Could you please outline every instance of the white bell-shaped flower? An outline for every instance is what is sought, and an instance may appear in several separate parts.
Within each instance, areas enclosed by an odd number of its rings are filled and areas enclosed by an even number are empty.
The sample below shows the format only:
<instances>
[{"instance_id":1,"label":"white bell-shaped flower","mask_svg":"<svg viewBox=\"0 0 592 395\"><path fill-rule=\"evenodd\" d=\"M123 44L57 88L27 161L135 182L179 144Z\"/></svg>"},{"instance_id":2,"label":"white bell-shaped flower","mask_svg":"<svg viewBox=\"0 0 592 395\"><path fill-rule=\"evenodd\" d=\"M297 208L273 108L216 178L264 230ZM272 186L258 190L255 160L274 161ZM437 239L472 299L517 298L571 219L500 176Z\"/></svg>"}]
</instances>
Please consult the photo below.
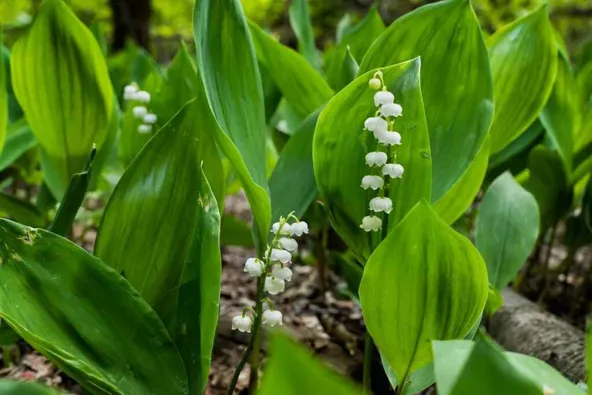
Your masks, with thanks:
<instances>
[{"instance_id":1,"label":"white bell-shaped flower","mask_svg":"<svg viewBox=\"0 0 592 395\"><path fill-rule=\"evenodd\" d=\"M295 251L298 249L298 245L297 241L291 238L283 237L278 240L280 246L284 249L291 252Z\"/></svg>"},{"instance_id":2,"label":"white bell-shaped flower","mask_svg":"<svg viewBox=\"0 0 592 395\"><path fill-rule=\"evenodd\" d=\"M393 164L390 163L385 165L382 169L382 174L390 176L392 178L401 178L403 174L404 170L403 166L397 163Z\"/></svg>"},{"instance_id":3,"label":"white bell-shaped flower","mask_svg":"<svg viewBox=\"0 0 592 395\"><path fill-rule=\"evenodd\" d=\"M372 89L376 90L380 89L380 88L382 84L379 78L373 78L369 80L369 87Z\"/></svg>"},{"instance_id":4,"label":"white bell-shaped flower","mask_svg":"<svg viewBox=\"0 0 592 395\"><path fill-rule=\"evenodd\" d=\"M365 161L368 166L382 166L386 163L388 158L386 153L384 152L371 152L365 155Z\"/></svg>"},{"instance_id":5,"label":"white bell-shaped flower","mask_svg":"<svg viewBox=\"0 0 592 395\"><path fill-rule=\"evenodd\" d=\"M361 187L366 191L369 187L373 190L377 190L383 187L384 185L384 180L382 177L375 175L367 175L362 178Z\"/></svg>"},{"instance_id":6,"label":"white bell-shaped flower","mask_svg":"<svg viewBox=\"0 0 592 395\"><path fill-rule=\"evenodd\" d=\"M400 145L401 143L401 136L398 132L394 131L387 131L383 132L375 132L374 134L377 140L384 145Z\"/></svg>"},{"instance_id":7,"label":"white bell-shaped flower","mask_svg":"<svg viewBox=\"0 0 592 395\"><path fill-rule=\"evenodd\" d=\"M307 222L301 221L292 224L290 230L291 235L294 236L301 236L304 234L308 234L309 230Z\"/></svg>"},{"instance_id":8,"label":"white bell-shaped flower","mask_svg":"<svg viewBox=\"0 0 592 395\"><path fill-rule=\"evenodd\" d=\"M362 219L362 223L360 226L363 230L367 232L380 230L382 227L382 221L379 217L375 216L366 216Z\"/></svg>"},{"instance_id":9,"label":"white bell-shaped flower","mask_svg":"<svg viewBox=\"0 0 592 395\"><path fill-rule=\"evenodd\" d=\"M392 211L392 201L390 198L386 197L376 197L372 199L371 198L369 205L370 209L375 212L383 212L383 211L388 214Z\"/></svg>"},{"instance_id":10,"label":"white bell-shaped flower","mask_svg":"<svg viewBox=\"0 0 592 395\"><path fill-rule=\"evenodd\" d=\"M384 104L380 109L380 112L382 116L389 117L398 117L402 115L402 108L399 104L395 103Z\"/></svg>"},{"instance_id":11,"label":"white bell-shaped flower","mask_svg":"<svg viewBox=\"0 0 592 395\"><path fill-rule=\"evenodd\" d=\"M152 126L150 125L142 124L138 126L138 132L141 134L146 134L151 132L152 128Z\"/></svg>"},{"instance_id":12,"label":"white bell-shaped flower","mask_svg":"<svg viewBox=\"0 0 592 395\"><path fill-rule=\"evenodd\" d=\"M365 120L364 126L366 130L374 132L384 132L388 130L388 125L387 121L380 117L371 117Z\"/></svg>"},{"instance_id":13,"label":"white bell-shaped flower","mask_svg":"<svg viewBox=\"0 0 592 395\"><path fill-rule=\"evenodd\" d=\"M265 291L272 295L276 295L284 291L285 289L285 284L284 280L279 279L272 276L268 276L265 278L264 289Z\"/></svg>"},{"instance_id":14,"label":"white bell-shaped flower","mask_svg":"<svg viewBox=\"0 0 592 395\"><path fill-rule=\"evenodd\" d=\"M138 92L138 88L137 85L133 84L129 84L124 87L124 91L123 96L124 100L128 101L131 100L135 100L136 94Z\"/></svg>"},{"instance_id":15,"label":"white bell-shaped flower","mask_svg":"<svg viewBox=\"0 0 592 395\"><path fill-rule=\"evenodd\" d=\"M143 106L136 106L132 108L132 112L135 118L143 118L147 113L147 108Z\"/></svg>"},{"instance_id":16,"label":"white bell-shaped flower","mask_svg":"<svg viewBox=\"0 0 592 395\"><path fill-rule=\"evenodd\" d=\"M243 316L242 314L234 317L233 316L232 323L232 330L240 330L238 331L243 332L250 333L251 332L252 324L253 324L252 320L249 316L245 315Z\"/></svg>"},{"instance_id":17,"label":"white bell-shaped flower","mask_svg":"<svg viewBox=\"0 0 592 395\"><path fill-rule=\"evenodd\" d=\"M257 277L261 276L262 273L264 268L264 264L263 263L260 259L256 258L248 258L245 264L244 271L245 272L249 273L249 275L253 277Z\"/></svg>"},{"instance_id":18,"label":"white bell-shaped flower","mask_svg":"<svg viewBox=\"0 0 592 395\"><path fill-rule=\"evenodd\" d=\"M148 113L143 116L143 121L147 124L152 124L156 123L157 119L157 118L156 114L150 113Z\"/></svg>"},{"instance_id":19,"label":"white bell-shaped flower","mask_svg":"<svg viewBox=\"0 0 592 395\"><path fill-rule=\"evenodd\" d=\"M380 91L374 94L374 102L377 107L386 105L391 104L394 102L394 96L391 92L387 91Z\"/></svg>"},{"instance_id":20,"label":"white bell-shaped flower","mask_svg":"<svg viewBox=\"0 0 592 395\"><path fill-rule=\"evenodd\" d=\"M138 91L135 95L135 100L145 103L149 103L151 100L151 96L149 92L143 91Z\"/></svg>"},{"instance_id":21,"label":"white bell-shaped flower","mask_svg":"<svg viewBox=\"0 0 592 395\"><path fill-rule=\"evenodd\" d=\"M284 264L290 263L291 261L291 256L290 252L280 249L275 249L275 248L271 250L271 256L270 254L271 261L280 262Z\"/></svg>"},{"instance_id":22,"label":"white bell-shaped flower","mask_svg":"<svg viewBox=\"0 0 592 395\"><path fill-rule=\"evenodd\" d=\"M272 276L275 278L286 281L291 281L292 277L293 274L291 269L287 267L282 267L278 265L274 265L272 271Z\"/></svg>"},{"instance_id":23,"label":"white bell-shaped flower","mask_svg":"<svg viewBox=\"0 0 592 395\"><path fill-rule=\"evenodd\" d=\"M290 224L286 223L283 224L280 235L290 235L290 228L291 228ZM280 230L280 222L277 222L272 225L272 233L276 234L277 235Z\"/></svg>"},{"instance_id":24,"label":"white bell-shaped flower","mask_svg":"<svg viewBox=\"0 0 592 395\"><path fill-rule=\"evenodd\" d=\"M282 314L280 311L276 310L266 310L262 315L262 324L269 325L267 326L273 327L277 325L282 325Z\"/></svg>"}]
</instances>

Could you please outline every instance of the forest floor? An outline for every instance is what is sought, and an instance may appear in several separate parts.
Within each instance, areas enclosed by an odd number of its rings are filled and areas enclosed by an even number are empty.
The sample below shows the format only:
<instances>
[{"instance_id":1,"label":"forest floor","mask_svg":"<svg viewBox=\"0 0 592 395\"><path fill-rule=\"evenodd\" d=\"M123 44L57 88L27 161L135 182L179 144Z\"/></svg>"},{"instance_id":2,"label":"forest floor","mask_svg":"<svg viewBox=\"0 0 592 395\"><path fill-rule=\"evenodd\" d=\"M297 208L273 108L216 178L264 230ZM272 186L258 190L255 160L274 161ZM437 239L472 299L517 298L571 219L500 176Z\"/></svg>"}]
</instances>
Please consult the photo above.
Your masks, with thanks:
<instances>
[{"instance_id":1,"label":"forest floor","mask_svg":"<svg viewBox=\"0 0 592 395\"><path fill-rule=\"evenodd\" d=\"M297 257L292 267L294 274L291 282L287 283L286 291L272 298L277 308L283 313L284 323L282 329L308 348L334 370L357 381L361 381L365 330L359 305L340 290L347 288L339 277L329 271L322 283L317 268L303 264ZM247 258L254 256L255 251L247 248L224 246L222 250L223 267L219 325L206 395L225 395L235 369L245 350L248 339L247 335L231 330L231 318L248 305L254 305L256 281L243 272L244 263ZM5 350L0 367L0 377L18 380L34 380L60 388L68 393L78 394L82 393L80 386L64 374L45 358L33 350L21 340L12 348ZM584 325L584 307L587 293L572 285L578 283L578 273L589 268L590 255L577 256L576 272L565 274L548 287L548 294L544 301L551 311L580 328ZM544 282L540 272L540 264L534 263L523 285L523 293L535 300ZM248 205L242 196L228 198L226 211L244 218L249 218ZM96 233L75 228L74 235L81 235L80 244L91 252ZM373 377L374 392L380 394L391 393L386 376L381 374ZM552 249L549 261L556 267L565 255L562 245L556 244ZM250 374L248 363L239 377L237 389L245 394ZM375 358L373 372L381 372L379 359ZM546 255L544 250L531 258L536 262L538 257ZM264 356L267 346L264 338L262 349ZM5 357L11 355L12 363L8 364ZM583 253L592 255L592 250Z\"/></svg>"}]
</instances>

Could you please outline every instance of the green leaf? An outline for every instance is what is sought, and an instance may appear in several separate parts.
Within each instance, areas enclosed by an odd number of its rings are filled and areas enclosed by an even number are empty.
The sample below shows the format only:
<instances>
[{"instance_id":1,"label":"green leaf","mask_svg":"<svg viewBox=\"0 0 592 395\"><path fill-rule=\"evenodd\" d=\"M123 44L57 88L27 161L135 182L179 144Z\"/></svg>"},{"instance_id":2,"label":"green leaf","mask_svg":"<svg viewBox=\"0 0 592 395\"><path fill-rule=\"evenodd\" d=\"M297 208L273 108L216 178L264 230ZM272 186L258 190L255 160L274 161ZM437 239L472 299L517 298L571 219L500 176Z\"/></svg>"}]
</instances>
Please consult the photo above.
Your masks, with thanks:
<instances>
[{"instance_id":1,"label":"green leaf","mask_svg":"<svg viewBox=\"0 0 592 395\"><path fill-rule=\"evenodd\" d=\"M359 65L353 57L349 47L344 48L346 49L337 48L332 50L329 62L326 66L327 74L327 81L331 87L337 91L341 90L347 85L354 80L359 70Z\"/></svg>"},{"instance_id":2,"label":"green leaf","mask_svg":"<svg viewBox=\"0 0 592 395\"><path fill-rule=\"evenodd\" d=\"M489 137L484 141L483 145L472 162L463 175L440 199L433 204L435 210L442 219L448 224L452 224L460 218L472 204L481 187L487 171L489 152Z\"/></svg>"},{"instance_id":3,"label":"green leaf","mask_svg":"<svg viewBox=\"0 0 592 395\"><path fill-rule=\"evenodd\" d=\"M258 55L259 62L265 65L267 70L287 101L300 117L306 117L325 103L334 93L322 76L307 62L305 58L293 50L279 43L255 24L251 23L249 25Z\"/></svg>"},{"instance_id":4,"label":"green leaf","mask_svg":"<svg viewBox=\"0 0 592 395\"><path fill-rule=\"evenodd\" d=\"M531 151L528 159L529 177L524 184L525 189L529 191L535 198L539 207L540 229L545 230L566 214L571 205L571 192L561 160L557 153L542 146L538 146Z\"/></svg>"},{"instance_id":5,"label":"green leaf","mask_svg":"<svg viewBox=\"0 0 592 395\"><path fill-rule=\"evenodd\" d=\"M495 312L496 312L503 306L504 302L503 298L499 290L490 284L489 289L488 296L485 308L484 314L488 317L492 317Z\"/></svg>"},{"instance_id":6,"label":"green leaf","mask_svg":"<svg viewBox=\"0 0 592 395\"><path fill-rule=\"evenodd\" d=\"M422 62L421 84L433 160L432 185L432 202L438 201L463 175L477 155L485 140L493 115L493 89L488 56L479 25L469 0L448 0L421 7L395 21L370 47L360 66L360 74L377 67L386 66L419 56Z\"/></svg>"},{"instance_id":7,"label":"green leaf","mask_svg":"<svg viewBox=\"0 0 592 395\"><path fill-rule=\"evenodd\" d=\"M199 192L197 225L194 231L188 258L183 269L179 291L174 334L172 336L184 360L190 389L189 394L196 395L204 393L210 368L213 345L216 337L216 328L218 320L221 281L220 230L220 216L215 197L202 173L202 184Z\"/></svg>"},{"instance_id":8,"label":"green leaf","mask_svg":"<svg viewBox=\"0 0 592 395\"><path fill-rule=\"evenodd\" d=\"M298 50L315 69L320 70L321 66L315 45L314 35L307 3L307 0L294 0L289 9L289 16L290 24L298 40Z\"/></svg>"},{"instance_id":9,"label":"green leaf","mask_svg":"<svg viewBox=\"0 0 592 395\"><path fill-rule=\"evenodd\" d=\"M487 299L487 274L484 262L472 243L451 228L439 218L426 201L422 199L382 242L369 259L365 267L359 293L367 329L401 383L405 383L411 373L428 364L432 359L430 341L462 338L469 332L482 313Z\"/></svg>"},{"instance_id":10,"label":"green leaf","mask_svg":"<svg viewBox=\"0 0 592 395\"><path fill-rule=\"evenodd\" d=\"M221 150L236 169L254 214L259 249L263 249L269 232L271 211L267 187L265 155L266 131L262 88L252 41L239 0L196 0L193 14L193 25L198 67L211 108L222 132L216 130L216 141ZM232 46L220 44L232 42Z\"/></svg>"},{"instance_id":11,"label":"green leaf","mask_svg":"<svg viewBox=\"0 0 592 395\"><path fill-rule=\"evenodd\" d=\"M60 0L46 0L42 4L31 28L14 45L11 57L12 83L16 96L24 111L28 122L43 150L42 163L45 179L52 193L60 200L65 191L71 176L83 168L94 143L100 149L106 139L113 107L113 95L105 60L100 48L89 29L79 21L69 8Z\"/></svg>"},{"instance_id":12,"label":"green leaf","mask_svg":"<svg viewBox=\"0 0 592 395\"><path fill-rule=\"evenodd\" d=\"M25 120L22 119L18 121L10 124L7 129L7 135L5 144L5 148L0 155L0 171L12 165L18 158L37 145L37 142Z\"/></svg>"},{"instance_id":13,"label":"green leaf","mask_svg":"<svg viewBox=\"0 0 592 395\"><path fill-rule=\"evenodd\" d=\"M282 152L269 180L272 209L272 221L277 221L279 217L293 211L297 217L302 216L316 197L318 192L314 174L313 163L312 145L315 128L320 111L316 111L308 117L289 140Z\"/></svg>"},{"instance_id":14,"label":"green leaf","mask_svg":"<svg viewBox=\"0 0 592 395\"><path fill-rule=\"evenodd\" d=\"M263 395L274 395L279 394L286 395L319 394L353 395L362 393L356 387L315 359L301 346L295 344L285 335L278 334L272 337L270 354L271 354L259 393Z\"/></svg>"},{"instance_id":15,"label":"green leaf","mask_svg":"<svg viewBox=\"0 0 592 395\"><path fill-rule=\"evenodd\" d=\"M7 74L5 69L1 63L0 66L0 151L1 153L6 139L8 120L8 110L9 106L8 89ZM2 43L2 33L0 28L0 43Z\"/></svg>"},{"instance_id":16,"label":"green leaf","mask_svg":"<svg viewBox=\"0 0 592 395\"><path fill-rule=\"evenodd\" d=\"M8 120L9 124L15 122L23 117L23 112L15 96L11 81L10 60L10 51L5 46L0 43L0 55L2 58L2 64L4 68L5 77L8 99Z\"/></svg>"},{"instance_id":17,"label":"green leaf","mask_svg":"<svg viewBox=\"0 0 592 395\"><path fill-rule=\"evenodd\" d=\"M19 199L3 192L0 192L0 213L5 213L9 217L19 222L32 226L39 227L43 227L46 221L42 213L35 206L28 202Z\"/></svg>"},{"instance_id":18,"label":"green leaf","mask_svg":"<svg viewBox=\"0 0 592 395\"><path fill-rule=\"evenodd\" d=\"M434 373L434 369L433 362L424 366L411 374L407 382L404 395L410 395L420 393L427 388L431 386L435 382ZM393 389L397 388L399 384L398 379L395 373L389 365L384 356L380 353L381 362L390 383Z\"/></svg>"},{"instance_id":19,"label":"green leaf","mask_svg":"<svg viewBox=\"0 0 592 395\"><path fill-rule=\"evenodd\" d=\"M251 232L251 229L245 221L231 215L223 215L221 220L220 241L221 245L228 246L241 246L249 248L254 248Z\"/></svg>"},{"instance_id":20,"label":"green leaf","mask_svg":"<svg viewBox=\"0 0 592 395\"><path fill-rule=\"evenodd\" d=\"M582 391L549 365L535 358L520 354L508 352L500 352L486 339L480 341L476 344L470 341L437 341L432 343L434 355L438 394L446 395L481 394L543 394L543 386L546 386L556 394L569 395L581 395ZM471 390L465 386L472 386Z\"/></svg>"},{"instance_id":21,"label":"green leaf","mask_svg":"<svg viewBox=\"0 0 592 395\"><path fill-rule=\"evenodd\" d=\"M475 244L486 263L490 283L499 290L503 289L516 275L534 248L539 234L539 213L537 203L533 195L519 185L509 172L505 172L496 179L489 187L481 203L476 221Z\"/></svg>"},{"instance_id":22,"label":"green leaf","mask_svg":"<svg viewBox=\"0 0 592 395\"><path fill-rule=\"evenodd\" d=\"M0 220L0 236L5 246L0 251L0 275L3 285L0 291L0 315L29 344L44 355L89 391L100 394L187 394L187 382L181 357L158 317L150 307L119 274L72 242L40 229L29 228L6 220Z\"/></svg>"},{"instance_id":23,"label":"green leaf","mask_svg":"<svg viewBox=\"0 0 592 395\"><path fill-rule=\"evenodd\" d=\"M517 174L527 168L528 164L528 154L531 149L543 141L543 126L537 119L531 124L527 130L503 149L490 157L487 178L492 179L509 169L513 174Z\"/></svg>"},{"instance_id":24,"label":"green leaf","mask_svg":"<svg viewBox=\"0 0 592 395\"><path fill-rule=\"evenodd\" d=\"M349 46L353 57L357 62L361 62L364 56L369 49L371 43L373 43L386 29L376 5L373 5L363 19L349 28L339 38L339 47L344 49Z\"/></svg>"},{"instance_id":25,"label":"green leaf","mask_svg":"<svg viewBox=\"0 0 592 395\"><path fill-rule=\"evenodd\" d=\"M374 91L367 86L374 70L358 78L333 97L322 111L315 130L313 145L314 170L320 194L324 201L328 215L334 228L363 263L371 253L371 244L367 233L360 228L361 220L367 213L368 202L375 194L363 190L360 186L362 177L372 172L363 159L366 154L377 149L377 142L371 132L363 131L365 119L374 115L376 110L373 100ZM396 149L396 161L404 166L405 174L402 179L397 179L390 183L389 195L393 202L393 212L389 215L388 228L392 229L421 198L430 199L431 164L429 143L419 79L420 61L417 59L381 69L387 89L395 94L406 113L396 121L396 128L402 135L402 145Z\"/></svg>"},{"instance_id":26,"label":"green leaf","mask_svg":"<svg viewBox=\"0 0 592 395\"><path fill-rule=\"evenodd\" d=\"M86 165L82 172L73 175L68 186L55 217L48 230L61 236L65 236L71 228L77 213L84 200L89 184L91 177L91 167L96 154L94 147L90 154Z\"/></svg>"},{"instance_id":27,"label":"green leaf","mask_svg":"<svg viewBox=\"0 0 592 395\"><path fill-rule=\"evenodd\" d=\"M195 129L198 124L197 101L188 104L152 138L128 168L117 185L105 209L95 245L95 255L126 277L148 303L155 308L167 325L164 315L170 306L156 306L164 296L178 286L184 262L188 254L193 230L196 226L198 209L199 188L201 180L199 145Z\"/></svg>"},{"instance_id":28,"label":"green leaf","mask_svg":"<svg viewBox=\"0 0 592 395\"><path fill-rule=\"evenodd\" d=\"M547 14L547 10L544 6L536 11L502 28L493 35L489 43L489 53L494 84L495 112L493 123L490 130L491 140L491 154L496 154L524 132L540 113L551 93L557 70L557 46L551 24Z\"/></svg>"},{"instance_id":29,"label":"green leaf","mask_svg":"<svg viewBox=\"0 0 592 395\"><path fill-rule=\"evenodd\" d=\"M7 380L0 380L0 394L5 395L59 395L60 392L52 388L38 383L32 382L22 382Z\"/></svg>"},{"instance_id":30,"label":"green leaf","mask_svg":"<svg viewBox=\"0 0 592 395\"><path fill-rule=\"evenodd\" d=\"M570 173L572 167L573 145L574 147L573 138L580 127L581 107L579 99L577 84L570 65L569 60L562 51L558 51L557 73L551 94L547 102L540 115L540 119L553 145L558 152L562 160L567 173Z\"/></svg>"}]
</instances>

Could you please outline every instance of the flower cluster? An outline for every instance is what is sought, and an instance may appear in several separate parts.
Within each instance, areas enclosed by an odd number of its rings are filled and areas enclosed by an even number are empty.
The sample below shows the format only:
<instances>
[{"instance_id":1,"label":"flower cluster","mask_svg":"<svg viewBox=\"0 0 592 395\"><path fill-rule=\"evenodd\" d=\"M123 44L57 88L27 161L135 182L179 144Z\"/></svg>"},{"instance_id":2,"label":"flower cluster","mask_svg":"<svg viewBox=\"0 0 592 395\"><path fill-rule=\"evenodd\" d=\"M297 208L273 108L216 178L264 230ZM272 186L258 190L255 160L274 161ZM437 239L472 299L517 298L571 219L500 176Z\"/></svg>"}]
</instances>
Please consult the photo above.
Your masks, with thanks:
<instances>
[{"instance_id":1,"label":"flower cluster","mask_svg":"<svg viewBox=\"0 0 592 395\"><path fill-rule=\"evenodd\" d=\"M124 100L131 102L134 106L132 110L134 116L142 120L142 122L138 127L138 133L145 134L151 132L152 126L157 120L157 116L153 113L149 113L146 105L151 102L151 97L150 93L139 89L136 83L132 83L124 87Z\"/></svg>"},{"instance_id":2,"label":"flower cluster","mask_svg":"<svg viewBox=\"0 0 592 395\"><path fill-rule=\"evenodd\" d=\"M388 184L383 177L394 179L403 177L404 167L398 163L387 163L391 153L391 147L401 145L401 134L393 130L396 117L402 116L402 106L394 102L395 96L386 89L381 71L377 71L369 82L370 88L378 90L374 96L374 103L377 108L376 115L365 120L363 128L367 131L372 132L379 144L376 151L367 153L365 157L365 163L372 169L376 167L379 173L364 176L361 181L361 187L366 190L378 191L378 196L373 197L369 203L369 210L375 213L383 212L388 214L392 211L393 205L391 199L384 194ZM367 232L380 230L382 226L382 219L373 214L363 217L360 227Z\"/></svg>"},{"instance_id":3,"label":"flower cluster","mask_svg":"<svg viewBox=\"0 0 592 395\"><path fill-rule=\"evenodd\" d=\"M287 266L291 263L292 253L298 250L298 242L292 237L298 237L309 232L307 223L290 214L287 218L281 217L279 221L273 224L271 232L275 235L266 251L263 259L255 258L248 258L245 264L244 271L253 277L263 278L264 291L272 295L277 295L285 290L285 283L291 281L293 271ZM253 325L253 320L247 312L257 313L252 308L248 307L243 309L243 313L232 318L232 329L250 333ZM270 299L266 298L261 301L270 307L262 313L262 323L269 326L282 325L282 313L275 309ZM295 222L287 223L291 219Z\"/></svg>"}]
</instances>

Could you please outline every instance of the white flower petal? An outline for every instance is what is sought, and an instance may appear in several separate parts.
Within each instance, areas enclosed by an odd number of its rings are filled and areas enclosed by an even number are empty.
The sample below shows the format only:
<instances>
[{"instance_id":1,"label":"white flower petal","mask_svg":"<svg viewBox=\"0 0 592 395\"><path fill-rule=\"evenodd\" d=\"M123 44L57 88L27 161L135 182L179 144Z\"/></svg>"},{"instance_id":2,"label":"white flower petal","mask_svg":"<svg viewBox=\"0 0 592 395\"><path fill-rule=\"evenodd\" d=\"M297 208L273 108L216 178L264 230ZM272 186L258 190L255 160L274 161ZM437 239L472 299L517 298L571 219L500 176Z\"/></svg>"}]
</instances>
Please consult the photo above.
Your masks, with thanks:
<instances>
[{"instance_id":1,"label":"white flower petal","mask_svg":"<svg viewBox=\"0 0 592 395\"><path fill-rule=\"evenodd\" d=\"M366 191L369 187L373 190L377 190L383 187L384 185L384 180L382 177L375 175L368 175L363 177L361 183L361 187Z\"/></svg>"},{"instance_id":2,"label":"white flower petal","mask_svg":"<svg viewBox=\"0 0 592 395\"><path fill-rule=\"evenodd\" d=\"M304 234L308 234L309 230L307 222L301 221L292 224L290 230L291 235L296 236L301 236Z\"/></svg>"},{"instance_id":3,"label":"white flower petal","mask_svg":"<svg viewBox=\"0 0 592 395\"><path fill-rule=\"evenodd\" d=\"M141 134L145 134L149 133L152 129L152 126L150 125L142 124L138 126L138 132Z\"/></svg>"},{"instance_id":4,"label":"white flower petal","mask_svg":"<svg viewBox=\"0 0 592 395\"><path fill-rule=\"evenodd\" d=\"M380 132L387 131L388 127L388 125L387 121L380 117L371 117L365 120L364 126L366 130L374 132Z\"/></svg>"},{"instance_id":5,"label":"white flower petal","mask_svg":"<svg viewBox=\"0 0 592 395\"><path fill-rule=\"evenodd\" d=\"M361 228L367 232L380 230L382 227L382 222L380 218L375 216L365 216L362 220L362 224L360 225L360 229Z\"/></svg>"},{"instance_id":6,"label":"white flower petal","mask_svg":"<svg viewBox=\"0 0 592 395\"><path fill-rule=\"evenodd\" d=\"M132 112L135 118L140 118L144 117L147 113L147 108L144 106L136 106L132 108Z\"/></svg>"},{"instance_id":7,"label":"white flower petal","mask_svg":"<svg viewBox=\"0 0 592 395\"><path fill-rule=\"evenodd\" d=\"M390 198L384 197L376 197L372 199L371 198L369 205L370 209L375 212L384 212L388 214L392 211L392 202Z\"/></svg>"},{"instance_id":8,"label":"white flower petal","mask_svg":"<svg viewBox=\"0 0 592 395\"><path fill-rule=\"evenodd\" d=\"M157 118L156 114L150 113L144 115L143 120L146 124L152 124L156 123L157 119Z\"/></svg>"},{"instance_id":9,"label":"white flower petal","mask_svg":"<svg viewBox=\"0 0 592 395\"><path fill-rule=\"evenodd\" d=\"M375 106L379 107L380 106L391 104L394 102L394 96L391 92L385 91L378 91L374 96L374 100Z\"/></svg>"},{"instance_id":10,"label":"white flower petal","mask_svg":"<svg viewBox=\"0 0 592 395\"><path fill-rule=\"evenodd\" d=\"M291 228L290 224L284 223L283 227L282 225L281 234L284 235L290 235L290 228ZM278 234L279 229L280 225L280 222L277 222L272 225L272 233L277 234Z\"/></svg>"},{"instance_id":11,"label":"white flower petal","mask_svg":"<svg viewBox=\"0 0 592 395\"><path fill-rule=\"evenodd\" d=\"M135 100L137 100L144 103L149 103L151 100L151 96L149 92L143 91L138 91L135 95Z\"/></svg>"},{"instance_id":12,"label":"white flower petal","mask_svg":"<svg viewBox=\"0 0 592 395\"><path fill-rule=\"evenodd\" d=\"M382 174L390 176L392 178L401 178L404 172L404 169L402 165L398 164L392 164L390 163L385 165L382 169Z\"/></svg>"},{"instance_id":13,"label":"white flower petal","mask_svg":"<svg viewBox=\"0 0 592 395\"><path fill-rule=\"evenodd\" d=\"M250 317L245 315L244 317L242 314L234 317L233 316L232 323L232 330L238 330L241 332L245 332L250 333L251 331L252 325L252 321Z\"/></svg>"},{"instance_id":14,"label":"white flower petal","mask_svg":"<svg viewBox=\"0 0 592 395\"><path fill-rule=\"evenodd\" d=\"M271 261L280 262L284 264L290 263L291 261L291 256L290 252L280 249L275 249L275 248L271 250L271 258L270 256Z\"/></svg>"},{"instance_id":15,"label":"white flower petal","mask_svg":"<svg viewBox=\"0 0 592 395\"><path fill-rule=\"evenodd\" d=\"M276 310L266 310L262 315L262 323L268 325L272 327L276 325L282 325L282 314L280 311Z\"/></svg>"},{"instance_id":16,"label":"white flower petal","mask_svg":"<svg viewBox=\"0 0 592 395\"><path fill-rule=\"evenodd\" d=\"M382 116L389 117L398 117L402 115L402 108L399 104L395 103L390 103L385 105L384 105L380 108L380 112Z\"/></svg>"},{"instance_id":17,"label":"white flower petal","mask_svg":"<svg viewBox=\"0 0 592 395\"><path fill-rule=\"evenodd\" d=\"M284 280L278 279L272 276L267 276L265 279L264 290L270 294L272 295L276 295L284 291L285 289L285 284Z\"/></svg>"},{"instance_id":18,"label":"white flower petal","mask_svg":"<svg viewBox=\"0 0 592 395\"><path fill-rule=\"evenodd\" d=\"M274 265L274 266L272 270L272 276L277 279L287 281L291 281L292 275L293 274L291 269L287 267L282 267L278 265Z\"/></svg>"},{"instance_id":19,"label":"white flower petal","mask_svg":"<svg viewBox=\"0 0 592 395\"><path fill-rule=\"evenodd\" d=\"M292 252L297 250L298 249L298 245L297 241L291 238L283 237L278 240L278 241L281 247L286 250Z\"/></svg>"},{"instance_id":20,"label":"white flower petal","mask_svg":"<svg viewBox=\"0 0 592 395\"><path fill-rule=\"evenodd\" d=\"M400 145L401 143L401 136L398 132L394 131L387 131L383 132L374 132L375 138L381 143L385 145Z\"/></svg>"},{"instance_id":21,"label":"white flower petal","mask_svg":"<svg viewBox=\"0 0 592 395\"><path fill-rule=\"evenodd\" d=\"M250 273L248 274L253 277L257 277L261 276L262 272L263 272L264 266L262 261L256 258L248 258L245 264L244 272Z\"/></svg>"},{"instance_id":22,"label":"white flower petal","mask_svg":"<svg viewBox=\"0 0 592 395\"><path fill-rule=\"evenodd\" d=\"M367 154L366 153L365 160L367 165L370 166L380 166L384 165L387 161L388 158L386 153L382 152L371 152Z\"/></svg>"}]
</instances>

